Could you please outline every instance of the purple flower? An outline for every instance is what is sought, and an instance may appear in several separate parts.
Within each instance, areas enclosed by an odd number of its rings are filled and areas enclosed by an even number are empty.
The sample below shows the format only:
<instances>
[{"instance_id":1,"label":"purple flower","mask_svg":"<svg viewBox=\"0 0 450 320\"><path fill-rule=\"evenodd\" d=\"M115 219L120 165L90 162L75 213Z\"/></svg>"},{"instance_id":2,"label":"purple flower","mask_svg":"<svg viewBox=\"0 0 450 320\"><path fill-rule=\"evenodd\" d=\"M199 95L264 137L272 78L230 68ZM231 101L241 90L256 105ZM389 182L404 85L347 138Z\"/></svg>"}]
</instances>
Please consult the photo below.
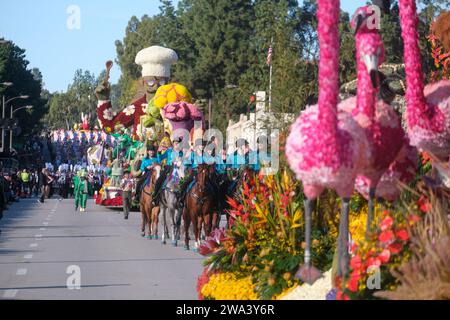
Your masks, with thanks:
<instances>
[{"instance_id":1,"label":"purple flower","mask_svg":"<svg viewBox=\"0 0 450 320\"><path fill-rule=\"evenodd\" d=\"M331 301L336 300L337 292L338 291L334 288L332 289L331 289L329 293L326 295L326 299L327 301Z\"/></svg>"}]
</instances>

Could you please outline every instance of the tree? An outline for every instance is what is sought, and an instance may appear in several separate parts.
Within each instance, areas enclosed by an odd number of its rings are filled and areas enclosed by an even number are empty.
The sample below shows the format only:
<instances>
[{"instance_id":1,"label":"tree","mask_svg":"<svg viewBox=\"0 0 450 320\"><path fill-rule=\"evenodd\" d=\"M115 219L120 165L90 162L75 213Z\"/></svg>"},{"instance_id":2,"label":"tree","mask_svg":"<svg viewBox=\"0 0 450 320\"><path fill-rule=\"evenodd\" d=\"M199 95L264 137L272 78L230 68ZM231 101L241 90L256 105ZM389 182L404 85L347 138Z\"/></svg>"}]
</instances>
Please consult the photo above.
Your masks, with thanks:
<instances>
[{"instance_id":1,"label":"tree","mask_svg":"<svg viewBox=\"0 0 450 320\"><path fill-rule=\"evenodd\" d=\"M73 83L68 86L67 92L54 94L51 100L49 110L45 118L44 122L50 129L59 129L64 128L68 130L73 128L74 125L81 123L81 117L82 113L89 115L91 126L95 125L96 113L96 100L94 93L96 87L99 81L103 79L104 76L98 79L90 72L79 69L75 73Z\"/></svg>"},{"instance_id":2,"label":"tree","mask_svg":"<svg viewBox=\"0 0 450 320\"><path fill-rule=\"evenodd\" d=\"M0 86L0 96L5 96L6 100L21 95L26 95L30 97L25 100L19 99L12 101L8 106L12 106L16 109L28 105L34 106L31 110L18 110L13 116L19 119L19 125L22 130L22 136L26 137L39 129L39 121L47 111L48 93L42 89L42 75L38 69L28 69L29 62L26 59L26 51L11 42L0 44L0 82L11 82L15 85L7 88ZM10 111L8 107L5 113L6 117L10 117Z\"/></svg>"}]
</instances>

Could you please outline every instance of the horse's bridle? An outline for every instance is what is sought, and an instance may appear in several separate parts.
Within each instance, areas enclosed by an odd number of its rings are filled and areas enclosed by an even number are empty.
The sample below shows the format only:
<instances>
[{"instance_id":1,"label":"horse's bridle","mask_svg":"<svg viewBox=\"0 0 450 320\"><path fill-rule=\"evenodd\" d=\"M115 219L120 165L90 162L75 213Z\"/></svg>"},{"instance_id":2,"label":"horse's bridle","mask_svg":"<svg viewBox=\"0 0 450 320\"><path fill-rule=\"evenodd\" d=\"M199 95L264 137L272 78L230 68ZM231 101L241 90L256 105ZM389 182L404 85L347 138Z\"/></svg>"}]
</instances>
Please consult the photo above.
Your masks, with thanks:
<instances>
[{"instance_id":1,"label":"horse's bridle","mask_svg":"<svg viewBox=\"0 0 450 320\"><path fill-rule=\"evenodd\" d=\"M199 196L199 195L196 191L192 192L192 196L196 199L197 199L197 203L198 203L203 206L205 202L205 198L206 200L207 198L205 194L207 190L206 184L209 177L209 175L208 175L205 177L205 181L204 186L199 185L199 184L197 185L199 190L197 191L202 194L203 194L203 196ZM204 174L208 174L208 171L207 172ZM200 172L197 173L197 174L198 175ZM206 169L201 169L204 170Z\"/></svg>"},{"instance_id":2,"label":"horse's bridle","mask_svg":"<svg viewBox=\"0 0 450 320\"><path fill-rule=\"evenodd\" d=\"M156 167L155 166L152 170L152 171L149 181L150 179L150 183L149 186L154 188L154 186L156 183L157 182L153 183L153 171L154 171ZM152 196L152 193L147 192L145 189L146 186L144 185L143 189L142 187L142 192L149 196Z\"/></svg>"}]
</instances>

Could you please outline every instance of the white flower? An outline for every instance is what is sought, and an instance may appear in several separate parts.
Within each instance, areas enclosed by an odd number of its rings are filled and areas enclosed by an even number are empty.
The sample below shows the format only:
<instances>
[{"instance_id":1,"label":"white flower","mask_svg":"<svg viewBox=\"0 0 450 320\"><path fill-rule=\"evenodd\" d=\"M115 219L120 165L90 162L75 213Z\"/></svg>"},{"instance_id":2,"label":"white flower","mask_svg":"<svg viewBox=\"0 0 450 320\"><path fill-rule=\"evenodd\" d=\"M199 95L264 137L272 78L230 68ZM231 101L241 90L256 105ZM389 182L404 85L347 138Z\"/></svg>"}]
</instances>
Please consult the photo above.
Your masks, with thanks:
<instances>
[{"instance_id":1,"label":"white flower","mask_svg":"<svg viewBox=\"0 0 450 320\"><path fill-rule=\"evenodd\" d=\"M113 113L111 109L105 109L103 113L103 115L104 119L108 120L112 120L113 118Z\"/></svg>"},{"instance_id":2,"label":"white flower","mask_svg":"<svg viewBox=\"0 0 450 320\"><path fill-rule=\"evenodd\" d=\"M131 105L127 107L123 110L123 114L124 113L128 116L130 116L134 114L135 112L135 106L133 105Z\"/></svg>"}]
</instances>

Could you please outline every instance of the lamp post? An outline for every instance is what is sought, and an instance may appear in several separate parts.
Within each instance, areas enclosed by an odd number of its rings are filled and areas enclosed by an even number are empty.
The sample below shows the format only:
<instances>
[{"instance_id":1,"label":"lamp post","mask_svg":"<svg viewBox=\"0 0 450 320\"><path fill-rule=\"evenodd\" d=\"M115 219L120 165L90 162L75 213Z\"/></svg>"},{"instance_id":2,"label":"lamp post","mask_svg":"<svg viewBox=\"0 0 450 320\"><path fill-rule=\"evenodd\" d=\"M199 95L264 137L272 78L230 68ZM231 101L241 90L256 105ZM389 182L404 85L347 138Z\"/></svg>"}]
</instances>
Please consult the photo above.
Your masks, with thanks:
<instances>
[{"instance_id":1,"label":"lamp post","mask_svg":"<svg viewBox=\"0 0 450 320\"><path fill-rule=\"evenodd\" d=\"M21 95L12 98L8 100L7 101L5 96L3 96L3 107L2 118L5 119L5 111L8 104L9 103L15 100L20 99L24 100L29 98L29 96L27 95ZM2 153L4 150L4 138L5 134L4 133L4 129L2 129L2 138L1 136L2 143L1 145L2 149ZM11 130L10 135L12 135L12 131ZM12 115L11 116L12 118Z\"/></svg>"},{"instance_id":2,"label":"lamp post","mask_svg":"<svg viewBox=\"0 0 450 320\"><path fill-rule=\"evenodd\" d=\"M4 130L2 127L1 131L0 144L0 152L3 152L4 148ZM2 82L1 84L0 82L0 86L9 87L13 86L13 83L11 82ZM4 103L2 105L3 109L2 118L3 120L5 116L4 111L5 110L4 107L5 97L3 96L2 102ZM4 41L5 40L1 40L0 43L3 43Z\"/></svg>"},{"instance_id":3,"label":"lamp post","mask_svg":"<svg viewBox=\"0 0 450 320\"><path fill-rule=\"evenodd\" d=\"M14 119L13 118L14 113L20 110L25 109L30 110L34 107L30 105L22 107L16 108L18 109L13 110L13 106L11 104L10 111L10 119ZM10 130L10 153L12 149L13 134L13 130Z\"/></svg>"}]
</instances>

